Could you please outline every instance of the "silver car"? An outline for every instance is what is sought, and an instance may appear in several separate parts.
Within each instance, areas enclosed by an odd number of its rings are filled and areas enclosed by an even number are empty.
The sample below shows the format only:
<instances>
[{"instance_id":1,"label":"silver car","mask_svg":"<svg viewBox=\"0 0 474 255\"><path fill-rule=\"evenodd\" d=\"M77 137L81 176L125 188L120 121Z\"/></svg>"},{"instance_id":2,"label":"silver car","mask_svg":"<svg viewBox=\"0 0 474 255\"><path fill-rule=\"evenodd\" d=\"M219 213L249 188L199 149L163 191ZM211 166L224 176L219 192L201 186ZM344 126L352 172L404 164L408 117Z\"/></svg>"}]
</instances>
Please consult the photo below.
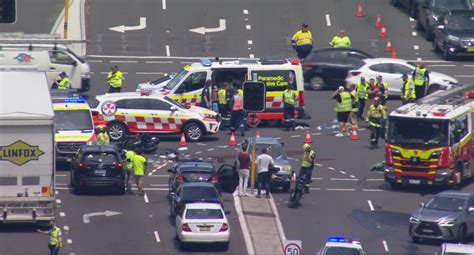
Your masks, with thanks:
<instances>
[{"instance_id":1,"label":"silver car","mask_svg":"<svg viewBox=\"0 0 474 255\"><path fill-rule=\"evenodd\" d=\"M437 252L436 255L470 255L474 254L474 245L457 244L449 243L443 243Z\"/></svg>"},{"instance_id":2,"label":"silver car","mask_svg":"<svg viewBox=\"0 0 474 255\"><path fill-rule=\"evenodd\" d=\"M415 244L419 242L421 238L443 240L453 240L463 243L468 235L474 232L474 194L451 191L447 191L436 194L426 205L421 203L419 209L409 218L409 234Z\"/></svg>"}]
</instances>

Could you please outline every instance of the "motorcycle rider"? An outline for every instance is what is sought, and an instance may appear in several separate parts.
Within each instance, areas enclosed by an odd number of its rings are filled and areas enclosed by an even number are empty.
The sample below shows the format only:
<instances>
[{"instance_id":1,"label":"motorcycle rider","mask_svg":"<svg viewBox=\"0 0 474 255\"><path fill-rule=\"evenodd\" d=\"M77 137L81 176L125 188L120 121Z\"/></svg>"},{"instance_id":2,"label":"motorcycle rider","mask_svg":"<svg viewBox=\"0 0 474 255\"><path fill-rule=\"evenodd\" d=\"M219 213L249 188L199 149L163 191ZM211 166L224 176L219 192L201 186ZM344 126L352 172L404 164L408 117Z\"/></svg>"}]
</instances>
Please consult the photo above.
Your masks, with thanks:
<instances>
[{"instance_id":1,"label":"motorcycle rider","mask_svg":"<svg viewBox=\"0 0 474 255\"><path fill-rule=\"evenodd\" d=\"M310 144L306 143L303 146L303 157L300 170L299 177L305 177L306 180L305 185L305 193L309 193L310 184L311 184L312 171L314 167L314 162L316 154L314 150L312 149Z\"/></svg>"}]
</instances>

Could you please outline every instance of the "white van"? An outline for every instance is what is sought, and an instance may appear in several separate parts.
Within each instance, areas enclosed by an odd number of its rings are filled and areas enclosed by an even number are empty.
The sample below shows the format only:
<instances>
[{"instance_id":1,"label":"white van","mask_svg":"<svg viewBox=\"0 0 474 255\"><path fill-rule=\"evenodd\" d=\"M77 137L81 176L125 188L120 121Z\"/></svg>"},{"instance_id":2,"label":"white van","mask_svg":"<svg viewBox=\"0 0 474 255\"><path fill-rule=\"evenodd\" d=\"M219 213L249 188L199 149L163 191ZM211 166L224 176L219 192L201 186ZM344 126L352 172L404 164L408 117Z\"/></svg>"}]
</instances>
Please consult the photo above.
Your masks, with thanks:
<instances>
[{"instance_id":1,"label":"white van","mask_svg":"<svg viewBox=\"0 0 474 255\"><path fill-rule=\"evenodd\" d=\"M42 71L46 72L49 85L51 86L59 73L64 72L68 75L73 89L79 92L87 92L90 88L90 65L64 45L56 44L38 44L34 43L30 44L0 44L0 68L8 70L23 71L29 70Z\"/></svg>"}]
</instances>

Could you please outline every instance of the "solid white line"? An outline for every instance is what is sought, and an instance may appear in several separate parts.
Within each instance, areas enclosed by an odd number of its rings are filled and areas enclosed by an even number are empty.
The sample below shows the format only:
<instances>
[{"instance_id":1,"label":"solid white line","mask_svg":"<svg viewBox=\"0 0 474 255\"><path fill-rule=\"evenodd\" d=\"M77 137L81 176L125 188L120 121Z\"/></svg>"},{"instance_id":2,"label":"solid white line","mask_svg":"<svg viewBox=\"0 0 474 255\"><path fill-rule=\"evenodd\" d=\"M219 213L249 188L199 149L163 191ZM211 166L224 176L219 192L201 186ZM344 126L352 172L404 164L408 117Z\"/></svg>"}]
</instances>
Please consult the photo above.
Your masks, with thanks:
<instances>
[{"instance_id":1,"label":"solid white line","mask_svg":"<svg viewBox=\"0 0 474 255\"><path fill-rule=\"evenodd\" d=\"M166 187L169 185L167 184L150 184L150 186L155 187Z\"/></svg>"},{"instance_id":2,"label":"solid white line","mask_svg":"<svg viewBox=\"0 0 474 255\"><path fill-rule=\"evenodd\" d=\"M253 41L252 40L248 40L248 45L252 45L253 43Z\"/></svg>"},{"instance_id":3,"label":"solid white line","mask_svg":"<svg viewBox=\"0 0 474 255\"><path fill-rule=\"evenodd\" d=\"M417 32L412 32L412 36L417 36Z\"/></svg>"},{"instance_id":4,"label":"solid white line","mask_svg":"<svg viewBox=\"0 0 474 255\"><path fill-rule=\"evenodd\" d=\"M354 179L340 178L330 178L330 180L335 181L358 181L358 179Z\"/></svg>"},{"instance_id":5,"label":"solid white line","mask_svg":"<svg viewBox=\"0 0 474 255\"><path fill-rule=\"evenodd\" d=\"M72 244L72 239L67 239L67 243L69 244Z\"/></svg>"},{"instance_id":6,"label":"solid white line","mask_svg":"<svg viewBox=\"0 0 474 255\"><path fill-rule=\"evenodd\" d=\"M317 166L322 166L322 164L316 163L314 164Z\"/></svg>"},{"instance_id":7,"label":"solid white line","mask_svg":"<svg viewBox=\"0 0 474 255\"><path fill-rule=\"evenodd\" d=\"M364 192L382 192L385 190L379 189L363 189Z\"/></svg>"},{"instance_id":8,"label":"solid white line","mask_svg":"<svg viewBox=\"0 0 474 255\"><path fill-rule=\"evenodd\" d=\"M474 65L464 64L466 65L462 65L465 67L474 67Z\"/></svg>"},{"instance_id":9,"label":"solid white line","mask_svg":"<svg viewBox=\"0 0 474 255\"><path fill-rule=\"evenodd\" d=\"M207 149L207 151L211 151L216 150L214 148L211 148Z\"/></svg>"},{"instance_id":10,"label":"solid white line","mask_svg":"<svg viewBox=\"0 0 474 255\"><path fill-rule=\"evenodd\" d=\"M368 200L368 204L371 211L374 211L374 208L372 203L371 200Z\"/></svg>"},{"instance_id":11,"label":"solid white line","mask_svg":"<svg viewBox=\"0 0 474 255\"><path fill-rule=\"evenodd\" d=\"M143 197L144 197L144 199L145 203L149 203L149 200L147 194L145 193Z\"/></svg>"},{"instance_id":12,"label":"solid white line","mask_svg":"<svg viewBox=\"0 0 474 255\"><path fill-rule=\"evenodd\" d=\"M366 179L366 181L384 181L384 179Z\"/></svg>"},{"instance_id":13,"label":"solid white line","mask_svg":"<svg viewBox=\"0 0 474 255\"><path fill-rule=\"evenodd\" d=\"M247 254L256 254L252 239L247 222L243 213L243 211L241 203L241 198L237 196L237 192L234 192L233 197L234 195L234 205L238 218L242 232L247 252Z\"/></svg>"},{"instance_id":14,"label":"solid white line","mask_svg":"<svg viewBox=\"0 0 474 255\"><path fill-rule=\"evenodd\" d=\"M170 54L170 49L169 45L167 45L165 46L166 52L166 56L168 56L169 58Z\"/></svg>"},{"instance_id":15,"label":"solid white line","mask_svg":"<svg viewBox=\"0 0 474 255\"><path fill-rule=\"evenodd\" d=\"M63 226L63 228L65 231L69 231L69 227L67 226Z\"/></svg>"},{"instance_id":16,"label":"solid white line","mask_svg":"<svg viewBox=\"0 0 474 255\"><path fill-rule=\"evenodd\" d=\"M67 187L56 187L56 190L68 190L71 188ZM56 195L58 194L57 192Z\"/></svg>"},{"instance_id":17,"label":"solid white line","mask_svg":"<svg viewBox=\"0 0 474 255\"><path fill-rule=\"evenodd\" d=\"M161 72L136 72L137 75L162 75L165 73Z\"/></svg>"},{"instance_id":18,"label":"solid white line","mask_svg":"<svg viewBox=\"0 0 474 255\"><path fill-rule=\"evenodd\" d=\"M382 241L385 251L388 252L389 252L389 249L386 241L384 240Z\"/></svg>"},{"instance_id":19,"label":"solid white line","mask_svg":"<svg viewBox=\"0 0 474 255\"><path fill-rule=\"evenodd\" d=\"M249 54L249 58L255 58L254 54Z\"/></svg>"},{"instance_id":20,"label":"solid white line","mask_svg":"<svg viewBox=\"0 0 474 255\"><path fill-rule=\"evenodd\" d=\"M434 67L456 67L456 65L442 64L438 64L440 65L429 65L427 66Z\"/></svg>"},{"instance_id":21,"label":"solid white line","mask_svg":"<svg viewBox=\"0 0 474 255\"><path fill-rule=\"evenodd\" d=\"M246 29L248 30L251 30L251 25L246 25Z\"/></svg>"},{"instance_id":22,"label":"solid white line","mask_svg":"<svg viewBox=\"0 0 474 255\"><path fill-rule=\"evenodd\" d=\"M127 60L112 60L109 62L114 63L136 63L139 61Z\"/></svg>"},{"instance_id":23,"label":"solid white line","mask_svg":"<svg viewBox=\"0 0 474 255\"><path fill-rule=\"evenodd\" d=\"M415 45L413 46L415 50L419 50L419 46L417 45Z\"/></svg>"},{"instance_id":24,"label":"solid white line","mask_svg":"<svg viewBox=\"0 0 474 255\"><path fill-rule=\"evenodd\" d=\"M332 191L355 191L355 189L346 189L332 188L328 188L325 190Z\"/></svg>"},{"instance_id":25,"label":"solid white line","mask_svg":"<svg viewBox=\"0 0 474 255\"><path fill-rule=\"evenodd\" d=\"M153 175L150 177L158 177L167 178L171 175Z\"/></svg>"},{"instance_id":26,"label":"solid white line","mask_svg":"<svg viewBox=\"0 0 474 255\"><path fill-rule=\"evenodd\" d=\"M357 178L353 175L350 175L351 178Z\"/></svg>"},{"instance_id":27,"label":"solid white line","mask_svg":"<svg viewBox=\"0 0 474 255\"><path fill-rule=\"evenodd\" d=\"M326 19L326 22L328 27L332 26L331 25L330 15L328 14L325 15Z\"/></svg>"},{"instance_id":28,"label":"solid white line","mask_svg":"<svg viewBox=\"0 0 474 255\"><path fill-rule=\"evenodd\" d=\"M60 217L65 217L65 212L61 212L59 213Z\"/></svg>"},{"instance_id":29,"label":"solid white line","mask_svg":"<svg viewBox=\"0 0 474 255\"><path fill-rule=\"evenodd\" d=\"M197 143L197 145L203 146L207 146L207 144L203 143Z\"/></svg>"},{"instance_id":30,"label":"solid white line","mask_svg":"<svg viewBox=\"0 0 474 255\"><path fill-rule=\"evenodd\" d=\"M164 64L175 63L172 61L145 61L145 63L156 64Z\"/></svg>"},{"instance_id":31,"label":"solid white line","mask_svg":"<svg viewBox=\"0 0 474 255\"><path fill-rule=\"evenodd\" d=\"M228 145L223 145L225 146L218 146L216 147L223 148L228 148Z\"/></svg>"},{"instance_id":32,"label":"solid white line","mask_svg":"<svg viewBox=\"0 0 474 255\"><path fill-rule=\"evenodd\" d=\"M104 61L102 60L87 60L87 62L92 63L101 63Z\"/></svg>"},{"instance_id":33,"label":"solid white line","mask_svg":"<svg viewBox=\"0 0 474 255\"><path fill-rule=\"evenodd\" d=\"M201 154L202 152L203 151L199 151L195 152L195 154Z\"/></svg>"},{"instance_id":34,"label":"solid white line","mask_svg":"<svg viewBox=\"0 0 474 255\"><path fill-rule=\"evenodd\" d=\"M191 64L195 62L193 62L187 61L183 61L179 63L184 64Z\"/></svg>"},{"instance_id":35,"label":"solid white line","mask_svg":"<svg viewBox=\"0 0 474 255\"><path fill-rule=\"evenodd\" d=\"M316 190L320 191L322 189L320 188L310 188L310 190Z\"/></svg>"},{"instance_id":36,"label":"solid white line","mask_svg":"<svg viewBox=\"0 0 474 255\"><path fill-rule=\"evenodd\" d=\"M243 14L247 15L249 13L247 9L244 9L243 12Z\"/></svg>"},{"instance_id":37,"label":"solid white line","mask_svg":"<svg viewBox=\"0 0 474 255\"><path fill-rule=\"evenodd\" d=\"M454 75L454 77L469 78L470 78L474 77L474 75Z\"/></svg>"},{"instance_id":38,"label":"solid white line","mask_svg":"<svg viewBox=\"0 0 474 255\"><path fill-rule=\"evenodd\" d=\"M169 191L169 189L167 188L144 188L145 191ZM135 190L137 189L132 189Z\"/></svg>"},{"instance_id":39,"label":"solid white line","mask_svg":"<svg viewBox=\"0 0 474 255\"><path fill-rule=\"evenodd\" d=\"M341 172L340 173L345 174L347 173L343 171L339 171Z\"/></svg>"},{"instance_id":40,"label":"solid white line","mask_svg":"<svg viewBox=\"0 0 474 255\"><path fill-rule=\"evenodd\" d=\"M162 0L162 9L165 10L166 10L166 0Z\"/></svg>"},{"instance_id":41,"label":"solid white line","mask_svg":"<svg viewBox=\"0 0 474 255\"><path fill-rule=\"evenodd\" d=\"M323 180L323 178L321 178L313 177L312 180Z\"/></svg>"},{"instance_id":42,"label":"solid white line","mask_svg":"<svg viewBox=\"0 0 474 255\"><path fill-rule=\"evenodd\" d=\"M155 169L150 172L153 173L154 173L158 170L156 169Z\"/></svg>"},{"instance_id":43,"label":"solid white line","mask_svg":"<svg viewBox=\"0 0 474 255\"><path fill-rule=\"evenodd\" d=\"M301 135L293 135L290 137L294 138L301 137Z\"/></svg>"},{"instance_id":44,"label":"solid white line","mask_svg":"<svg viewBox=\"0 0 474 255\"><path fill-rule=\"evenodd\" d=\"M154 231L154 235L157 243L158 242L159 243L160 242L160 238L158 232L156 231Z\"/></svg>"},{"instance_id":45,"label":"solid white line","mask_svg":"<svg viewBox=\"0 0 474 255\"><path fill-rule=\"evenodd\" d=\"M336 169L332 167L328 167L329 170L334 170Z\"/></svg>"}]
</instances>

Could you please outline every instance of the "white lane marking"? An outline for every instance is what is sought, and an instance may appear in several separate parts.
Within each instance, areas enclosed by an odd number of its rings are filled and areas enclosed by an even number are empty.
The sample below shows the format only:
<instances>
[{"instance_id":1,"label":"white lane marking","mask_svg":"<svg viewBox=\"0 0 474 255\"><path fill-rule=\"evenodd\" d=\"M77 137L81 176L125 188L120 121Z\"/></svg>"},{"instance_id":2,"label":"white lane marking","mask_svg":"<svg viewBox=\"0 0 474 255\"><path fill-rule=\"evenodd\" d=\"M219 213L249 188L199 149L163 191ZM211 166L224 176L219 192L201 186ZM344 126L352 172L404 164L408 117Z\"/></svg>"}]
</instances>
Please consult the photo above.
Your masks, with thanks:
<instances>
[{"instance_id":1,"label":"white lane marking","mask_svg":"<svg viewBox=\"0 0 474 255\"><path fill-rule=\"evenodd\" d=\"M328 27L332 26L331 25L330 15L328 14L325 15L326 19L326 22Z\"/></svg>"},{"instance_id":2,"label":"white lane marking","mask_svg":"<svg viewBox=\"0 0 474 255\"><path fill-rule=\"evenodd\" d=\"M412 46L414 47L414 50L419 50L419 46L417 45Z\"/></svg>"},{"instance_id":3,"label":"white lane marking","mask_svg":"<svg viewBox=\"0 0 474 255\"><path fill-rule=\"evenodd\" d=\"M293 135L290 137L294 138L301 137L301 135Z\"/></svg>"},{"instance_id":4,"label":"white lane marking","mask_svg":"<svg viewBox=\"0 0 474 255\"><path fill-rule=\"evenodd\" d=\"M388 252L389 252L389 250L387 242L384 240L382 241L385 251Z\"/></svg>"},{"instance_id":5,"label":"white lane marking","mask_svg":"<svg viewBox=\"0 0 474 255\"><path fill-rule=\"evenodd\" d=\"M282 138L280 137L275 137L276 140L280 140Z\"/></svg>"},{"instance_id":6,"label":"white lane marking","mask_svg":"<svg viewBox=\"0 0 474 255\"><path fill-rule=\"evenodd\" d=\"M251 25L246 25L246 29L248 30L251 30Z\"/></svg>"},{"instance_id":7,"label":"white lane marking","mask_svg":"<svg viewBox=\"0 0 474 255\"><path fill-rule=\"evenodd\" d=\"M167 188L144 188L145 191L169 191L169 189ZM135 190L137 189L132 189Z\"/></svg>"},{"instance_id":8,"label":"white lane marking","mask_svg":"<svg viewBox=\"0 0 474 255\"><path fill-rule=\"evenodd\" d=\"M67 243L69 244L72 244L72 239L67 239Z\"/></svg>"},{"instance_id":9,"label":"white lane marking","mask_svg":"<svg viewBox=\"0 0 474 255\"><path fill-rule=\"evenodd\" d=\"M166 52L166 56L168 56L169 58L170 54L170 49L169 45L166 45L165 48Z\"/></svg>"},{"instance_id":10,"label":"white lane marking","mask_svg":"<svg viewBox=\"0 0 474 255\"><path fill-rule=\"evenodd\" d=\"M332 167L328 167L329 170L334 170L336 169Z\"/></svg>"},{"instance_id":11,"label":"white lane marking","mask_svg":"<svg viewBox=\"0 0 474 255\"><path fill-rule=\"evenodd\" d=\"M150 177L155 177L168 178L171 176L169 175L153 175Z\"/></svg>"},{"instance_id":12,"label":"white lane marking","mask_svg":"<svg viewBox=\"0 0 474 255\"><path fill-rule=\"evenodd\" d=\"M335 188L328 188L325 190L332 191L355 191L355 189L349 189Z\"/></svg>"},{"instance_id":13,"label":"white lane marking","mask_svg":"<svg viewBox=\"0 0 474 255\"><path fill-rule=\"evenodd\" d=\"M351 178L357 178L353 175L350 175Z\"/></svg>"},{"instance_id":14,"label":"white lane marking","mask_svg":"<svg viewBox=\"0 0 474 255\"><path fill-rule=\"evenodd\" d=\"M251 49L251 47L248 47L249 52Z\"/></svg>"},{"instance_id":15,"label":"white lane marking","mask_svg":"<svg viewBox=\"0 0 474 255\"><path fill-rule=\"evenodd\" d=\"M65 231L69 231L69 227L67 226L63 226L63 228Z\"/></svg>"},{"instance_id":16,"label":"white lane marking","mask_svg":"<svg viewBox=\"0 0 474 255\"><path fill-rule=\"evenodd\" d=\"M112 60L109 62L114 63L136 63L139 61L127 60Z\"/></svg>"},{"instance_id":17,"label":"white lane marking","mask_svg":"<svg viewBox=\"0 0 474 255\"><path fill-rule=\"evenodd\" d=\"M316 163L314 164L317 166L322 166L322 164Z\"/></svg>"},{"instance_id":18,"label":"white lane marking","mask_svg":"<svg viewBox=\"0 0 474 255\"><path fill-rule=\"evenodd\" d=\"M253 43L253 41L252 40L248 40L247 44L248 42L248 45L252 45Z\"/></svg>"},{"instance_id":19,"label":"white lane marking","mask_svg":"<svg viewBox=\"0 0 474 255\"><path fill-rule=\"evenodd\" d=\"M371 211L374 211L374 207L371 201L372 200L368 200L368 204Z\"/></svg>"},{"instance_id":20,"label":"white lane marking","mask_svg":"<svg viewBox=\"0 0 474 255\"><path fill-rule=\"evenodd\" d=\"M323 180L323 178L313 177L312 180Z\"/></svg>"},{"instance_id":21,"label":"white lane marking","mask_svg":"<svg viewBox=\"0 0 474 255\"><path fill-rule=\"evenodd\" d=\"M166 0L162 0L162 9L165 10L166 10L166 6L167 8L166 4Z\"/></svg>"},{"instance_id":22,"label":"white lane marking","mask_svg":"<svg viewBox=\"0 0 474 255\"><path fill-rule=\"evenodd\" d=\"M86 62L95 63L101 63L104 61L100 60L89 60Z\"/></svg>"},{"instance_id":23,"label":"white lane marking","mask_svg":"<svg viewBox=\"0 0 474 255\"><path fill-rule=\"evenodd\" d=\"M339 171L341 172L340 173L345 174L347 173L343 171Z\"/></svg>"},{"instance_id":24,"label":"white lane marking","mask_svg":"<svg viewBox=\"0 0 474 255\"><path fill-rule=\"evenodd\" d=\"M415 20L415 18L414 20L411 16L409 19L410 22L414 22Z\"/></svg>"},{"instance_id":25,"label":"white lane marking","mask_svg":"<svg viewBox=\"0 0 474 255\"><path fill-rule=\"evenodd\" d=\"M358 181L358 179L354 179L340 178L330 178L331 181Z\"/></svg>"},{"instance_id":26,"label":"white lane marking","mask_svg":"<svg viewBox=\"0 0 474 255\"><path fill-rule=\"evenodd\" d=\"M63 203L62 202L61 199L56 199L56 203L59 204Z\"/></svg>"},{"instance_id":27,"label":"white lane marking","mask_svg":"<svg viewBox=\"0 0 474 255\"><path fill-rule=\"evenodd\" d=\"M59 213L60 217L65 217L65 212L61 212Z\"/></svg>"},{"instance_id":28,"label":"white lane marking","mask_svg":"<svg viewBox=\"0 0 474 255\"><path fill-rule=\"evenodd\" d=\"M229 145L226 145L222 146L216 146L219 148L227 148L228 146Z\"/></svg>"},{"instance_id":29,"label":"white lane marking","mask_svg":"<svg viewBox=\"0 0 474 255\"><path fill-rule=\"evenodd\" d=\"M203 146L207 146L207 144L203 143L197 143L197 145Z\"/></svg>"},{"instance_id":30,"label":"white lane marking","mask_svg":"<svg viewBox=\"0 0 474 255\"><path fill-rule=\"evenodd\" d=\"M151 173L155 173L157 170L158 169L154 169L154 171L153 169Z\"/></svg>"},{"instance_id":31,"label":"white lane marking","mask_svg":"<svg viewBox=\"0 0 474 255\"><path fill-rule=\"evenodd\" d=\"M360 131L368 130L366 128L359 128L359 132Z\"/></svg>"},{"instance_id":32,"label":"white lane marking","mask_svg":"<svg viewBox=\"0 0 474 255\"><path fill-rule=\"evenodd\" d=\"M379 189L363 189L364 192L382 192L385 190Z\"/></svg>"},{"instance_id":33,"label":"white lane marking","mask_svg":"<svg viewBox=\"0 0 474 255\"><path fill-rule=\"evenodd\" d=\"M195 152L195 154L201 154L202 152L203 151L199 151Z\"/></svg>"},{"instance_id":34,"label":"white lane marking","mask_svg":"<svg viewBox=\"0 0 474 255\"><path fill-rule=\"evenodd\" d=\"M366 179L366 181L384 181L384 179Z\"/></svg>"},{"instance_id":35,"label":"white lane marking","mask_svg":"<svg viewBox=\"0 0 474 255\"><path fill-rule=\"evenodd\" d=\"M417 58L416 62L417 61L418 62L422 61L422 58Z\"/></svg>"},{"instance_id":36,"label":"white lane marking","mask_svg":"<svg viewBox=\"0 0 474 255\"><path fill-rule=\"evenodd\" d=\"M56 187L56 190L65 190L70 190L70 187ZM56 195L59 193L56 191Z\"/></svg>"},{"instance_id":37,"label":"white lane marking","mask_svg":"<svg viewBox=\"0 0 474 255\"><path fill-rule=\"evenodd\" d=\"M437 65L429 65L427 66L434 67L456 67L456 65L443 64L439 64Z\"/></svg>"},{"instance_id":38,"label":"white lane marking","mask_svg":"<svg viewBox=\"0 0 474 255\"><path fill-rule=\"evenodd\" d=\"M211 148L207 149L207 151L211 151L216 150L214 148Z\"/></svg>"},{"instance_id":39,"label":"white lane marking","mask_svg":"<svg viewBox=\"0 0 474 255\"><path fill-rule=\"evenodd\" d=\"M160 238L158 232L156 231L154 231L154 234L156 242L160 243L158 242L160 242Z\"/></svg>"},{"instance_id":40,"label":"white lane marking","mask_svg":"<svg viewBox=\"0 0 474 255\"><path fill-rule=\"evenodd\" d=\"M243 14L247 15L249 13L247 9L244 9L243 12Z\"/></svg>"},{"instance_id":41,"label":"white lane marking","mask_svg":"<svg viewBox=\"0 0 474 255\"><path fill-rule=\"evenodd\" d=\"M253 243L253 242L249 229L249 227L245 218L242 207L241 200L237 195L237 191L233 193L233 195L234 207L241 227L245 245L246 247L247 254L255 254L255 249Z\"/></svg>"},{"instance_id":42,"label":"white lane marking","mask_svg":"<svg viewBox=\"0 0 474 255\"><path fill-rule=\"evenodd\" d=\"M149 203L149 200L146 192L143 197L144 197L144 199L145 203Z\"/></svg>"},{"instance_id":43,"label":"white lane marking","mask_svg":"<svg viewBox=\"0 0 474 255\"><path fill-rule=\"evenodd\" d=\"M183 61L179 63L184 64L191 64L195 62L193 62L187 61Z\"/></svg>"},{"instance_id":44,"label":"white lane marking","mask_svg":"<svg viewBox=\"0 0 474 255\"><path fill-rule=\"evenodd\" d=\"M310 190L318 190L318 191L322 189L320 188L310 188Z\"/></svg>"},{"instance_id":45,"label":"white lane marking","mask_svg":"<svg viewBox=\"0 0 474 255\"><path fill-rule=\"evenodd\" d=\"M469 78L470 78L474 77L474 75L454 75L454 77Z\"/></svg>"},{"instance_id":46,"label":"white lane marking","mask_svg":"<svg viewBox=\"0 0 474 255\"><path fill-rule=\"evenodd\" d=\"M255 58L254 54L249 54L249 58Z\"/></svg>"},{"instance_id":47,"label":"white lane marking","mask_svg":"<svg viewBox=\"0 0 474 255\"><path fill-rule=\"evenodd\" d=\"M466 65L462 65L465 67L474 67L474 65L464 64Z\"/></svg>"},{"instance_id":48,"label":"white lane marking","mask_svg":"<svg viewBox=\"0 0 474 255\"><path fill-rule=\"evenodd\" d=\"M412 32L412 36L417 36L417 32Z\"/></svg>"},{"instance_id":49,"label":"white lane marking","mask_svg":"<svg viewBox=\"0 0 474 255\"><path fill-rule=\"evenodd\" d=\"M55 194L56 195L60 194L59 193L56 189Z\"/></svg>"},{"instance_id":50,"label":"white lane marking","mask_svg":"<svg viewBox=\"0 0 474 255\"><path fill-rule=\"evenodd\" d=\"M150 184L150 186L155 187L166 187L170 184Z\"/></svg>"},{"instance_id":51,"label":"white lane marking","mask_svg":"<svg viewBox=\"0 0 474 255\"><path fill-rule=\"evenodd\" d=\"M172 61L145 61L145 63L156 64L169 64L174 62Z\"/></svg>"},{"instance_id":52,"label":"white lane marking","mask_svg":"<svg viewBox=\"0 0 474 255\"><path fill-rule=\"evenodd\" d=\"M161 72L136 72L137 75L162 75L165 73Z\"/></svg>"}]
</instances>

